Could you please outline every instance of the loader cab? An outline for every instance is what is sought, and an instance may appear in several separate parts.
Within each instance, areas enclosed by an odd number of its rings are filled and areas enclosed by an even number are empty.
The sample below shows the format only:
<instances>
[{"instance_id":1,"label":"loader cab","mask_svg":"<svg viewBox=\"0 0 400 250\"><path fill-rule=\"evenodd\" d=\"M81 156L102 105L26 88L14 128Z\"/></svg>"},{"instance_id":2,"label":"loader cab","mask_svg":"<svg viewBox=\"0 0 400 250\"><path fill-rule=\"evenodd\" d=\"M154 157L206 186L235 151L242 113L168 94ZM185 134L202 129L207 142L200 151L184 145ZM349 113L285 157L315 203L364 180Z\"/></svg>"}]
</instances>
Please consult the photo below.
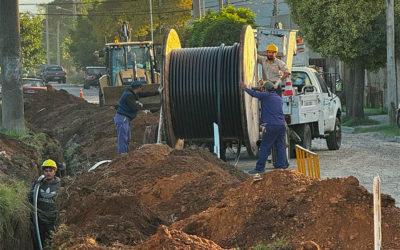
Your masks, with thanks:
<instances>
[{"instance_id":1,"label":"loader cab","mask_svg":"<svg viewBox=\"0 0 400 250\"><path fill-rule=\"evenodd\" d=\"M156 72L154 71L155 65L152 43L150 42L125 42L121 43L112 43L106 44L105 58L109 76L110 76L108 86L113 86L130 85L134 79L134 71L136 74L136 79L145 84L157 83L157 77L155 76Z\"/></svg>"}]
</instances>

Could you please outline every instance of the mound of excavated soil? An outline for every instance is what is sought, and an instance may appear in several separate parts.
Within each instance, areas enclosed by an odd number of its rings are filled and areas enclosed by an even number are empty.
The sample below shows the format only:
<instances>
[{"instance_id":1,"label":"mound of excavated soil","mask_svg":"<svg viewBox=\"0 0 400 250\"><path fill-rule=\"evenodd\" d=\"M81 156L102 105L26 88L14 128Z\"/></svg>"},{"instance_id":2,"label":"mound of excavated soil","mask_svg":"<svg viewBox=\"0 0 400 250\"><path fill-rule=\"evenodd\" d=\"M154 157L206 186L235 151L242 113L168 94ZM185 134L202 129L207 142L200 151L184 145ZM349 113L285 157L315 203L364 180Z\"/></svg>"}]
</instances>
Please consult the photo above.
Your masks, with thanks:
<instances>
[{"instance_id":1,"label":"mound of excavated soil","mask_svg":"<svg viewBox=\"0 0 400 250\"><path fill-rule=\"evenodd\" d=\"M247 248L253 246L262 241L268 243L277 238L284 237L294 245L298 245L301 241L312 240L320 245L322 249L373 249L373 199L372 194L359 184L358 180L354 177L329 179L321 181L309 178L295 171L276 170L263 175L261 180L254 183L251 178L229 191L224 199L214 206L203 212L173 224L173 228L179 229L189 234L197 235L211 240L223 247L234 247ZM394 206L394 201L390 196L382 195L382 221L383 249L400 249L400 210Z\"/></svg>"},{"instance_id":2,"label":"mound of excavated soil","mask_svg":"<svg viewBox=\"0 0 400 250\"><path fill-rule=\"evenodd\" d=\"M196 236L188 235L183 232L179 230L172 229L168 229L168 227L161 225L156 234L150 237L147 241L140 245L135 247L134 249L148 250L161 249L189 249L208 250L212 249L214 250L223 249L212 241Z\"/></svg>"},{"instance_id":3,"label":"mound of excavated soil","mask_svg":"<svg viewBox=\"0 0 400 250\"><path fill-rule=\"evenodd\" d=\"M25 118L31 129L48 133L61 142L61 146L65 146L70 139L75 137L75 141L80 147L78 151L81 162L88 161L92 164L93 163L101 160L114 158L117 154L117 149L116 128L113 119L116 112L113 107L98 107L98 105L91 104L80 98L74 96L63 90L58 91L53 89L53 90L41 93L29 99L25 102ZM131 150L142 144L143 136L146 125L158 124L158 114L152 113L139 112L138 116L131 122L132 131Z\"/></svg>"},{"instance_id":4,"label":"mound of excavated soil","mask_svg":"<svg viewBox=\"0 0 400 250\"><path fill-rule=\"evenodd\" d=\"M35 156L34 151L31 147L19 140L9 136L0 133L0 183L7 179L11 177L19 180L23 180L27 183L32 183L38 175L38 160Z\"/></svg>"},{"instance_id":5,"label":"mound of excavated soil","mask_svg":"<svg viewBox=\"0 0 400 250\"><path fill-rule=\"evenodd\" d=\"M173 150L165 145L148 144L138 150L116 157L109 166L104 166L92 172L80 175L64 195L61 206L64 211L63 222L74 232L76 227L80 230L78 235L92 237L99 240L103 245L110 246L117 241L121 244L135 246L148 236L155 233L155 227L163 221L172 222L198 213L217 203L223 198L224 192L234 187L240 183L239 178L220 167L224 162L220 160L212 159L219 164L217 165L209 161L212 157L211 152L190 153L190 149L186 151ZM147 224L142 222L141 218L155 218L149 216L149 212L143 211L152 211L162 219L146 219ZM63 243L63 237L56 236L59 244ZM137 209L138 203L143 204ZM137 228L144 224L144 228Z\"/></svg>"}]
</instances>

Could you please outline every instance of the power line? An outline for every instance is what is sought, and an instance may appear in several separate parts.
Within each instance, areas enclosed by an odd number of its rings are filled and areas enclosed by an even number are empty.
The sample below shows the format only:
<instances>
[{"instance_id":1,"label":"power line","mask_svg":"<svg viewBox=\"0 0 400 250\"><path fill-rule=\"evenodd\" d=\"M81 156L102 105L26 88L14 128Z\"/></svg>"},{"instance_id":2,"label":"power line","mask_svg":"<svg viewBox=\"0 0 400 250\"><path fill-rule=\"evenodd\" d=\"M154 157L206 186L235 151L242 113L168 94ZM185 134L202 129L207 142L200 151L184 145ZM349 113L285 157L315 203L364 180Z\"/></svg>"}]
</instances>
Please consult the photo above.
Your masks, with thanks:
<instances>
[{"instance_id":1,"label":"power line","mask_svg":"<svg viewBox=\"0 0 400 250\"><path fill-rule=\"evenodd\" d=\"M98 13L85 14L81 14L61 13L49 13L47 14L43 13L39 13L33 15L44 16L112 16L131 15L148 15L151 13L149 12L116 12L112 13L106 12L96 12ZM190 12L190 10L188 9L186 10L175 10L159 12L153 12L153 15L162 14L174 13L185 12ZM25 13L29 14L29 12L22 12L20 13Z\"/></svg>"}]
</instances>

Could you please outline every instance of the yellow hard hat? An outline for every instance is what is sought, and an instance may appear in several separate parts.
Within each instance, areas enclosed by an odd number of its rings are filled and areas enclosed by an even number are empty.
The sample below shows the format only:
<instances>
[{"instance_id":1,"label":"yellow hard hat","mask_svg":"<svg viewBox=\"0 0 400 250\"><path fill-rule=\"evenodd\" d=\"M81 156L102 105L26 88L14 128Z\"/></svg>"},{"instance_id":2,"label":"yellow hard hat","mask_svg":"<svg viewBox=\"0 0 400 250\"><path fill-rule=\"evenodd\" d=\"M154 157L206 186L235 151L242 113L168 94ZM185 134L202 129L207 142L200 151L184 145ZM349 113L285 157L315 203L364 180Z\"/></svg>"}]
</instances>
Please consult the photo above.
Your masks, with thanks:
<instances>
[{"instance_id":1,"label":"yellow hard hat","mask_svg":"<svg viewBox=\"0 0 400 250\"><path fill-rule=\"evenodd\" d=\"M278 47L274 44L269 44L266 49L267 51L271 51L278 52Z\"/></svg>"},{"instance_id":2,"label":"yellow hard hat","mask_svg":"<svg viewBox=\"0 0 400 250\"><path fill-rule=\"evenodd\" d=\"M48 167L52 168L56 170L57 170L57 166L56 162L50 159L48 159L44 161L41 167L43 168L41 169L44 169Z\"/></svg>"}]
</instances>

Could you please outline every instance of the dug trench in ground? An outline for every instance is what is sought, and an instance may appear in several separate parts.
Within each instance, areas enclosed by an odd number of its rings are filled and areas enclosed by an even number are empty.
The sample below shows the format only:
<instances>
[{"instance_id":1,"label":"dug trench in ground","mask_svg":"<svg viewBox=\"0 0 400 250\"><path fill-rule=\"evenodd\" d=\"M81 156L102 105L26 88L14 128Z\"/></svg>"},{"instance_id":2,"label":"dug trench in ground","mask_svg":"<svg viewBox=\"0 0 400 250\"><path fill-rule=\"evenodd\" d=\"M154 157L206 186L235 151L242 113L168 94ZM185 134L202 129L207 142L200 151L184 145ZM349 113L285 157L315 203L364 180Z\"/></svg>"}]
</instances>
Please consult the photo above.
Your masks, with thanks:
<instances>
[{"instance_id":1,"label":"dug trench in ground","mask_svg":"<svg viewBox=\"0 0 400 250\"><path fill-rule=\"evenodd\" d=\"M112 247L120 245L137 247L155 233L159 225L176 221L171 230L181 229L185 232L212 240L223 247L250 247L261 241L270 242L279 237L286 237L295 247L300 241L313 240L318 243L325 249L372 249L373 230L372 217L372 197L353 177L320 181L313 180L289 171L274 171L265 175L262 181L254 183L250 180L240 183L243 179L233 173L220 176L216 170L210 171L204 176L203 166L210 164L215 165L219 160L213 155L194 148L190 152L153 148L154 155L144 149L117 158L109 167L101 169L94 174L79 176L68 190L71 195L69 200L63 200L64 223L56 235L53 245L66 247L93 241L100 246ZM97 117L94 113L108 114L108 118L90 124L101 129L93 129L114 137L113 142L105 145L116 148L115 128L112 120L115 110L108 108L101 109L75 99L70 106L63 107L61 115L55 108L47 107L53 121L57 126L42 123L34 112L30 119L39 129L43 128L66 145L71 136L76 135L79 145L83 145L88 137L76 124L82 125ZM398 249L399 221L399 210L393 206L392 198L383 196L383 223L384 248ZM97 149L91 145L83 146L80 154L89 158L85 152L86 148L93 150L94 160L98 149L103 156L111 151L102 149L106 141L102 141ZM211 185L218 180L229 180L237 178L234 183L226 183L216 189ZM74 120L68 124L68 120L83 116L89 120L85 122ZM170 157L180 157L185 156L173 164L168 163ZM47 101L56 103L55 97L48 97ZM195 170L181 171L188 165ZM136 142L140 142L143 134L138 132L138 138ZM62 90L55 95L67 95ZM75 205L81 203L82 207L75 209ZM153 124L145 119L146 126ZM117 154L113 150L110 159ZM193 158L190 154L195 152L197 156ZM68 125L73 125L71 133ZM82 116L75 116L77 111ZM159 118L155 115L154 123ZM56 122L62 118L64 122ZM205 192L208 196L203 198Z\"/></svg>"},{"instance_id":2,"label":"dug trench in ground","mask_svg":"<svg viewBox=\"0 0 400 250\"><path fill-rule=\"evenodd\" d=\"M65 150L64 155L67 167L70 171L70 173L85 169L97 162L102 160L111 159L117 156L117 139L116 128L113 120L116 110L112 107L103 107L101 108L97 105L88 103L83 99L74 96L63 90L55 90L49 86L49 91L40 93L28 99L25 103L25 118L29 128L35 131L43 132L48 134L59 141L61 145ZM146 126L151 125L158 124L159 115L155 113L140 111L138 115L131 123L132 138L130 145L131 149L135 148L142 144L143 136Z\"/></svg>"},{"instance_id":3,"label":"dug trench in ground","mask_svg":"<svg viewBox=\"0 0 400 250\"><path fill-rule=\"evenodd\" d=\"M33 242L31 237L30 214L32 208L28 201L28 192L31 186L39 174L39 166L42 161L50 157L59 160L63 157L60 145L53 139L42 133L36 134L29 132L18 137L12 137L4 134L0 134L0 250L17 249L24 249L28 250L33 249Z\"/></svg>"},{"instance_id":4,"label":"dug trench in ground","mask_svg":"<svg viewBox=\"0 0 400 250\"><path fill-rule=\"evenodd\" d=\"M247 176L241 172L233 169L226 163L218 159L212 154L204 149L192 147L181 150L174 150L166 145L148 144L137 150L115 158L110 165L101 167L95 171L80 175L68 189L68 199L62 199L61 207L63 214L64 229L58 231L53 241L54 247L60 245L72 247L64 244L81 244L84 239L80 237L84 235L94 238L99 244L110 247L116 242L134 247L156 232L159 225L172 223L198 213L217 203L222 199L224 192L234 187L244 180Z\"/></svg>"}]
</instances>

